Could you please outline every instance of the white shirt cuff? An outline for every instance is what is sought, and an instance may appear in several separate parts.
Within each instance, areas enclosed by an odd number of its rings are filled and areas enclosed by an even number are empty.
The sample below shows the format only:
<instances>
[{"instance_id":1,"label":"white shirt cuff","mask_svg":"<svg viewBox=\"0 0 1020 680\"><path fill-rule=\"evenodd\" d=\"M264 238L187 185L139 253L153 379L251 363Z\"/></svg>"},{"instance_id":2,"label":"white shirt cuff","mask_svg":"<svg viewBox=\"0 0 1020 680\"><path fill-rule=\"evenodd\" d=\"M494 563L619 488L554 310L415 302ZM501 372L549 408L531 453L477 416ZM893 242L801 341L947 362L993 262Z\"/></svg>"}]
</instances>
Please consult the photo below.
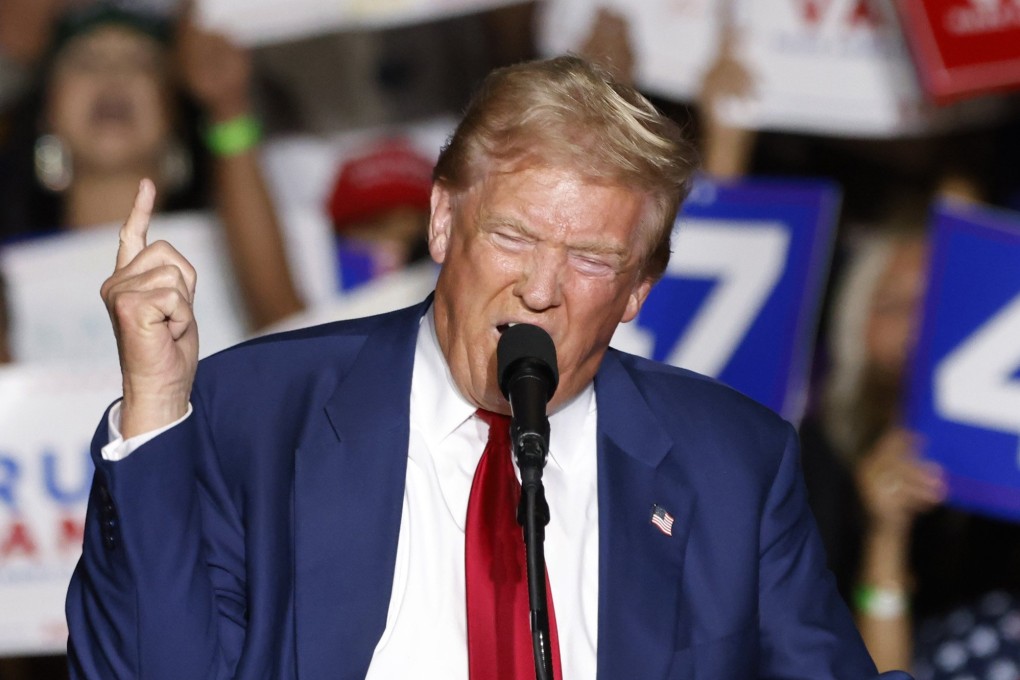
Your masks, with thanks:
<instances>
[{"instance_id":1,"label":"white shirt cuff","mask_svg":"<svg viewBox=\"0 0 1020 680\"><path fill-rule=\"evenodd\" d=\"M161 428L137 435L125 440L120 432L121 412L122 401L117 401L110 410L107 422L109 441L101 450L102 459L109 461L116 461L123 460L136 449L154 438L179 424L188 418L192 412L192 406L189 401L186 413L179 419Z\"/></svg>"}]
</instances>

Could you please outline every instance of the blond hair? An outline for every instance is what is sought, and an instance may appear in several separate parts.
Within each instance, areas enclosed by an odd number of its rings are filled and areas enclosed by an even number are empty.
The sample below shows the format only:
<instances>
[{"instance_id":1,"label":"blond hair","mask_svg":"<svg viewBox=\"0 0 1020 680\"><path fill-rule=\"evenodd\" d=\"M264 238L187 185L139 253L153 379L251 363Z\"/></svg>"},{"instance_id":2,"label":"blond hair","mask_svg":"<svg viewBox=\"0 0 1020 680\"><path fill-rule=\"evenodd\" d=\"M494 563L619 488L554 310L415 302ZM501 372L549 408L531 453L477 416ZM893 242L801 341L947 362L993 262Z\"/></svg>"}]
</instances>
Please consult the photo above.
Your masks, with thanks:
<instances>
[{"instance_id":1,"label":"blond hair","mask_svg":"<svg viewBox=\"0 0 1020 680\"><path fill-rule=\"evenodd\" d=\"M678 208L689 191L695 166L695 149L678 125L657 111L647 99L631 87L615 82L609 72L576 56L563 56L545 60L528 62L496 70L486 78L470 102L462 120L441 153L434 171L434 180L456 190L466 190L494 167L509 172L527 167L566 166L592 180L631 187L649 194L654 210L646 218L650 244L641 265L644 275L657 280L665 270L670 256L670 237Z\"/></svg>"},{"instance_id":2,"label":"blond hair","mask_svg":"<svg viewBox=\"0 0 1020 680\"><path fill-rule=\"evenodd\" d=\"M874 417L878 415L870 412L876 407L875 395L867 393L866 385L870 361L866 339L867 328L881 280L888 270L897 250L912 243L925 242L924 222L920 220L898 221L894 217L872 232L857 235L848 265L835 289L828 341L831 365L822 396L822 423L836 451L848 461L855 462L874 435Z\"/></svg>"}]
</instances>

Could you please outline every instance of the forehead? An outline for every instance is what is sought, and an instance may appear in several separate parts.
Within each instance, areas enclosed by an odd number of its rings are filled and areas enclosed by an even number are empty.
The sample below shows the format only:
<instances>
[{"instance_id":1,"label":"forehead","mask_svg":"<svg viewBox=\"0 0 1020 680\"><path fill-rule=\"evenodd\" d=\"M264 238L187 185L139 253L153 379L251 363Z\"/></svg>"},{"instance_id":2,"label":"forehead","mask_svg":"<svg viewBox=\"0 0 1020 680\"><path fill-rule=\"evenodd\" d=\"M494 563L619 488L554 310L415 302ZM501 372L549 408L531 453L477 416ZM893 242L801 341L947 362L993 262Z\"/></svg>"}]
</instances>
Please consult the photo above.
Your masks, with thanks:
<instances>
[{"instance_id":1,"label":"forehead","mask_svg":"<svg viewBox=\"0 0 1020 680\"><path fill-rule=\"evenodd\" d=\"M57 57L58 61L64 60L68 55L72 56L83 52L127 50L152 52L157 53L162 52L162 44L153 37L137 29L123 24L109 23L92 28L70 39L60 51Z\"/></svg>"},{"instance_id":2,"label":"forehead","mask_svg":"<svg viewBox=\"0 0 1020 680\"><path fill-rule=\"evenodd\" d=\"M468 191L476 205L475 216L482 222L506 222L530 231L541 231L549 237L555 234L603 238L631 242L639 231L651 201L646 193L632 187L587 177L569 167L555 166L538 166L503 172L488 172Z\"/></svg>"}]
</instances>

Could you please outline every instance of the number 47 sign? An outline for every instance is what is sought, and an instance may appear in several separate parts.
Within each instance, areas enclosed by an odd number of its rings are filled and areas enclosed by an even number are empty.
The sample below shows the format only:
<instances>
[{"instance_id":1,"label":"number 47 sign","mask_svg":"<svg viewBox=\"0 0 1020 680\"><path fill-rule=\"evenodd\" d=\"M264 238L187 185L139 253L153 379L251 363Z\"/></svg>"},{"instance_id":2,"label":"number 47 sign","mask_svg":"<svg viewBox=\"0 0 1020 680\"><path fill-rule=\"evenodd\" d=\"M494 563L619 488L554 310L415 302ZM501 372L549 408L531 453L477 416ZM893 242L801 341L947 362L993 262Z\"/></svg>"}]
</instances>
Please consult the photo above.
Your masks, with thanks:
<instances>
[{"instance_id":1,"label":"number 47 sign","mask_svg":"<svg viewBox=\"0 0 1020 680\"><path fill-rule=\"evenodd\" d=\"M654 287L635 322L619 326L613 346L718 378L795 422L802 414L807 373L821 290L828 269L840 193L833 184L817 180L779 181L759 179L721 185L701 178L682 208L673 237L673 255L664 278Z\"/></svg>"},{"instance_id":2,"label":"number 47 sign","mask_svg":"<svg viewBox=\"0 0 1020 680\"><path fill-rule=\"evenodd\" d=\"M982 208L946 205L938 206L934 215L928 289L914 363L908 412L911 426L925 436L925 455L941 464L947 474L950 502L980 512L1020 520L1020 215Z\"/></svg>"}]
</instances>

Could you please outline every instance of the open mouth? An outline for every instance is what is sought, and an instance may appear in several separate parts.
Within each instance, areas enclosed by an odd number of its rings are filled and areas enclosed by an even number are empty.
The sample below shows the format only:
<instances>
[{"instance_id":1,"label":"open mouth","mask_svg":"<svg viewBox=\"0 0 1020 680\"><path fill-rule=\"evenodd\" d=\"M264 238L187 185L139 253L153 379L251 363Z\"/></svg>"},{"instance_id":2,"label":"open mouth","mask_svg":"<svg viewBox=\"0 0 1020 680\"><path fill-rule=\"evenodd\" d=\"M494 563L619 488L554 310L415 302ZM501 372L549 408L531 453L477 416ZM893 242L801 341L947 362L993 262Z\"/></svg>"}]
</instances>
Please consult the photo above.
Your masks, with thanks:
<instances>
[{"instance_id":1,"label":"open mouth","mask_svg":"<svg viewBox=\"0 0 1020 680\"><path fill-rule=\"evenodd\" d=\"M90 118L93 123L100 124L125 124L131 122L134 113L131 101L124 97L107 95L100 98L91 109Z\"/></svg>"},{"instance_id":2,"label":"open mouth","mask_svg":"<svg viewBox=\"0 0 1020 680\"><path fill-rule=\"evenodd\" d=\"M506 323L497 325L497 331L501 334L505 332L508 329L519 324L516 322L510 322Z\"/></svg>"}]
</instances>

